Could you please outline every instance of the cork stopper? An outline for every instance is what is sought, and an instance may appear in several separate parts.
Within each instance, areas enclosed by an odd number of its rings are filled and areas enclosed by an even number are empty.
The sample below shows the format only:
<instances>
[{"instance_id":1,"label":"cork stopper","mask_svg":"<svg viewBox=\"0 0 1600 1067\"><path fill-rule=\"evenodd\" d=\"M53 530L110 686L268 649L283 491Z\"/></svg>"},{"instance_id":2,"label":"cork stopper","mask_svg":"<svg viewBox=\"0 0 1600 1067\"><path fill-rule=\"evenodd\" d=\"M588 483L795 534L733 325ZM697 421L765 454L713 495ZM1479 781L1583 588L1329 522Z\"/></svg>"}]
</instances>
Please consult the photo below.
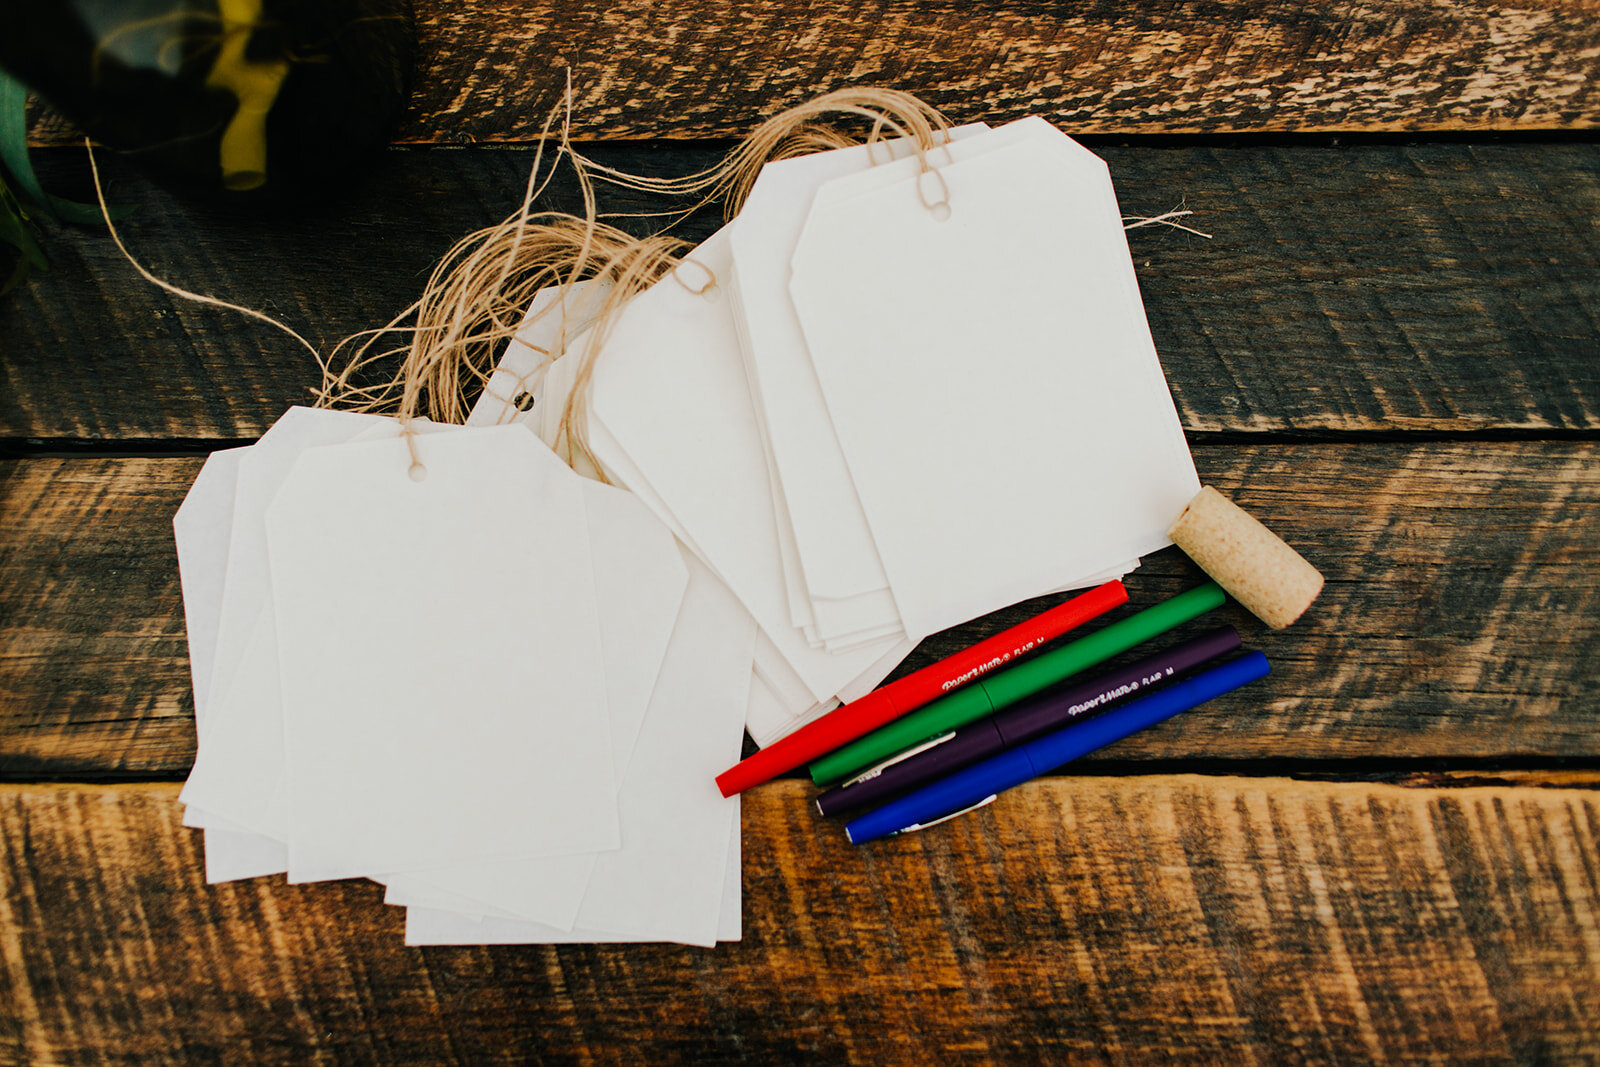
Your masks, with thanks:
<instances>
[{"instance_id":1,"label":"cork stopper","mask_svg":"<svg viewBox=\"0 0 1600 1067\"><path fill-rule=\"evenodd\" d=\"M1274 629L1284 628L1299 618L1319 594L1325 581L1320 573L1290 546L1212 487L1206 486L1189 503L1168 532L1170 538L1236 600Z\"/></svg>"}]
</instances>

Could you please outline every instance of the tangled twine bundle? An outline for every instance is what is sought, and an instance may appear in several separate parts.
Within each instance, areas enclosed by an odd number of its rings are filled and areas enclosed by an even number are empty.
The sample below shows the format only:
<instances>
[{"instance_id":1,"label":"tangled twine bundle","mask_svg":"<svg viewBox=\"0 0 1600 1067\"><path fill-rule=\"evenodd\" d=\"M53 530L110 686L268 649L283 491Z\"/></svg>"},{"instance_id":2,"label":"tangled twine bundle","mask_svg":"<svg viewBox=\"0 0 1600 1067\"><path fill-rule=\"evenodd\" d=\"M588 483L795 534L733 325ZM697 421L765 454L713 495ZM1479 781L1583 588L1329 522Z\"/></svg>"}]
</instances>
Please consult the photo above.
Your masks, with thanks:
<instances>
[{"instance_id":1,"label":"tangled twine bundle","mask_svg":"<svg viewBox=\"0 0 1600 1067\"><path fill-rule=\"evenodd\" d=\"M669 224L720 201L727 219L736 215L766 162L878 140L887 135L907 139L921 159L947 136L948 123L935 109L907 93L880 89L851 89L828 94L768 119L713 167L677 179L634 175L596 162L574 148L564 121L554 162L571 161L583 198L583 216L533 212L533 204L555 173L555 166L540 180L544 151L556 113L547 121L521 205L503 221L463 238L436 267L420 298L385 327L344 340L325 364L318 404L454 423L463 421L488 379L505 342L550 314L563 317L555 333L562 342L540 351L546 367L565 352L567 291L583 280L603 282L607 292L595 318L561 418L559 437L572 451L586 453L581 414L595 356L616 317L634 296L676 271L690 245L660 232L639 238L603 221L596 207L595 182L658 195L693 198L691 205L671 214ZM524 316L536 293L555 286L561 293L528 319ZM374 367L399 359L398 369L377 384L360 385ZM819 121L829 115L856 119L851 130ZM380 349L377 341L397 334L407 338L401 346Z\"/></svg>"}]
</instances>

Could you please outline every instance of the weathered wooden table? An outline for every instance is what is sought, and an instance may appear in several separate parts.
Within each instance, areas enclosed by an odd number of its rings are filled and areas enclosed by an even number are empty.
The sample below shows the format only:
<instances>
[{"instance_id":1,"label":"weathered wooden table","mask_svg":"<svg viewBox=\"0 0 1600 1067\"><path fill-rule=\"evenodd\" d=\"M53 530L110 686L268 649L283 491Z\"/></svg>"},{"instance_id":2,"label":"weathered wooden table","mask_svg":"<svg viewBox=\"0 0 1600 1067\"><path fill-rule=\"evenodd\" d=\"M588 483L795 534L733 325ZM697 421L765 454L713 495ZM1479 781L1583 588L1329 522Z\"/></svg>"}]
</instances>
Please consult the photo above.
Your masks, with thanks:
<instances>
[{"instance_id":1,"label":"weathered wooden table","mask_svg":"<svg viewBox=\"0 0 1600 1067\"><path fill-rule=\"evenodd\" d=\"M745 940L712 952L661 946L409 950L374 885L202 884L199 834L182 828L176 795L195 743L170 518L208 450L251 440L316 380L303 351L247 321L177 301L140 281L104 237L76 230L48 235L55 268L0 302L0 964L0 1060L620 1060L1197 1059L1259 1062L1433 1058L1572 1062L1600 1057L1600 307L1600 17L1592 0L1375 1L1302 7L1243 0L1123 4L879 0L470 4L422 0L426 70L399 145L348 193L315 215L241 219L180 201L110 160L118 196L143 205L124 230L143 260L181 284L274 312L324 343L386 320L418 293L426 269L458 236L506 215L519 197L538 123L572 65L580 133L610 160L661 173L686 172L766 114L827 89L864 82L910 88L962 120L1044 113L1107 157L1126 211L1151 215L1185 203L1214 241L1153 229L1130 234L1157 344L1202 477L1230 493L1323 567L1329 588L1305 621L1281 634L1232 615L1276 665L1269 681L1130 740L939 830L856 851L814 817L799 779L760 788L745 807ZM1143 604L1193 581L1195 570L1169 549L1128 580ZM52 185L82 188L82 155L41 125L41 168ZM1013 612L927 641L909 668L1015 620Z\"/></svg>"}]
</instances>

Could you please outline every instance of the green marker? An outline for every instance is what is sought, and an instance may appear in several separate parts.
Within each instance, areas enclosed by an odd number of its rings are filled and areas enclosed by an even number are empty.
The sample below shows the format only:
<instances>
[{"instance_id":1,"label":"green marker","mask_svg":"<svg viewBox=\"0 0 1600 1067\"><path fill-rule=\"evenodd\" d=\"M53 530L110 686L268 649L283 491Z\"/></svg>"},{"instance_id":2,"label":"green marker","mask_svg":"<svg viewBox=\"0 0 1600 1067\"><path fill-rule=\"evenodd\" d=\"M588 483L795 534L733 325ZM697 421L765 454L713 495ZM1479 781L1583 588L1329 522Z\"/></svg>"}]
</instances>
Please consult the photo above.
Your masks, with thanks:
<instances>
[{"instance_id":1,"label":"green marker","mask_svg":"<svg viewBox=\"0 0 1600 1067\"><path fill-rule=\"evenodd\" d=\"M822 757L809 766L814 783L824 786L853 776L903 750L994 713L1223 604L1226 596L1216 583L1208 582L1088 635L968 685Z\"/></svg>"}]
</instances>

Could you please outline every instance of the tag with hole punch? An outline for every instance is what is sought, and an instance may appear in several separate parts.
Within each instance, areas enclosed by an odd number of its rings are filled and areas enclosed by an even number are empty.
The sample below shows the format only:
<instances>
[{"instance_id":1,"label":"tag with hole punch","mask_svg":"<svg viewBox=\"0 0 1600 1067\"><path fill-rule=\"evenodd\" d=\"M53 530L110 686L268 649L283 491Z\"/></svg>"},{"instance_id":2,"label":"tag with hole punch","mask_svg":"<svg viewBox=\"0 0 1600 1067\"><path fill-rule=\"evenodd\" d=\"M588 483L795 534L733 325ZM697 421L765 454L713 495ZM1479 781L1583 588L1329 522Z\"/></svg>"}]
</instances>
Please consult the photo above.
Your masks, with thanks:
<instances>
[{"instance_id":1,"label":"tag with hole punch","mask_svg":"<svg viewBox=\"0 0 1600 1067\"><path fill-rule=\"evenodd\" d=\"M775 161L763 168L730 231L733 301L751 393L756 406L774 487L774 502L788 569L798 577L791 605L804 608L820 644L835 651L904 629L832 428L788 293L789 263L816 189L833 178L863 171L876 163L912 155L911 143L902 139ZM989 129L981 124L951 130L952 138L968 137Z\"/></svg>"},{"instance_id":2,"label":"tag with hole punch","mask_svg":"<svg viewBox=\"0 0 1600 1067\"><path fill-rule=\"evenodd\" d=\"M506 425L308 450L299 458L266 514L282 684L291 881L318 880L475 862L610 850L620 845L614 770L588 532L578 479L524 427Z\"/></svg>"},{"instance_id":3,"label":"tag with hole punch","mask_svg":"<svg viewBox=\"0 0 1600 1067\"><path fill-rule=\"evenodd\" d=\"M468 426L497 425L530 419L528 410L543 393L544 376L561 360L569 340L581 334L592 323L613 287L604 280L585 280L566 287L552 286L535 293L516 335L511 339L464 423ZM534 417L543 418L549 413L542 409L556 405L543 405Z\"/></svg>"},{"instance_id":4,"label":"tag with hole punch","mask_svg":"<svg viewBox=\"0 0 1600 1067\"><path fill-rule=\"evenodd\" d=\"M822 395L903 622L910 633L930 633L1104 572L1170 543L1165 530L1199 485L1148 329L1106 164L1043 120L1033 118L830 181L817 191L793 257L790 290Z\"/></svg>"}]
</instances>

